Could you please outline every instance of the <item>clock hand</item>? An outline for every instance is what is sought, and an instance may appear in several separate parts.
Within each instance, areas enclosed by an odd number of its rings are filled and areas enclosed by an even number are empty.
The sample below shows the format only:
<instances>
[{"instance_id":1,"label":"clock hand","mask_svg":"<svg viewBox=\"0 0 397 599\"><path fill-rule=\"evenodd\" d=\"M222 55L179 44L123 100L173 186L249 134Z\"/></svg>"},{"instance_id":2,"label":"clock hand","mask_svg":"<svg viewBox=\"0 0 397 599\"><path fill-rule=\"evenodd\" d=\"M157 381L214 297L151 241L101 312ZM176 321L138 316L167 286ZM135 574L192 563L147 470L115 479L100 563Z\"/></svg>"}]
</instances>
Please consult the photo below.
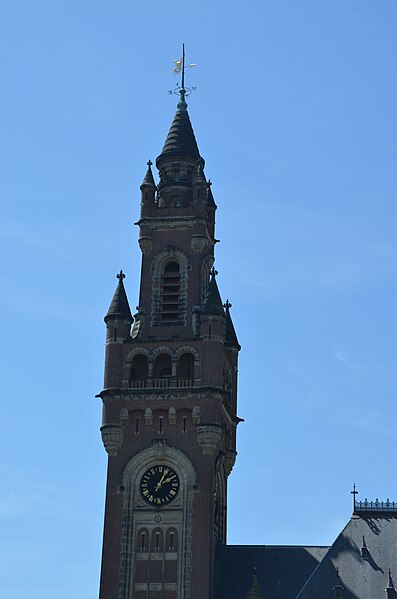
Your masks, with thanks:
<instances>
[{"instance_id":1,"label":"clock hand","mask_svg":"<svg viewBox=\"0 0 397 599\"><path fill-rule=\"evenodd\" d=\"M166 475L165 471L162 477L158 483L157 482L155 490L157 491L162 486L164 479Z\"/></svg>"},{"instance_id":2,"label":"clock hand","mask_svg":"<svg viewBox=\"0 0 397 599\"><path fill-rule=\"evenodd\" d=\"M171 482L172 479L175 478L175 474L174 476L168 478L164 480L162 484L164 484L170 482Z\"/></svg>"}]
</instances>

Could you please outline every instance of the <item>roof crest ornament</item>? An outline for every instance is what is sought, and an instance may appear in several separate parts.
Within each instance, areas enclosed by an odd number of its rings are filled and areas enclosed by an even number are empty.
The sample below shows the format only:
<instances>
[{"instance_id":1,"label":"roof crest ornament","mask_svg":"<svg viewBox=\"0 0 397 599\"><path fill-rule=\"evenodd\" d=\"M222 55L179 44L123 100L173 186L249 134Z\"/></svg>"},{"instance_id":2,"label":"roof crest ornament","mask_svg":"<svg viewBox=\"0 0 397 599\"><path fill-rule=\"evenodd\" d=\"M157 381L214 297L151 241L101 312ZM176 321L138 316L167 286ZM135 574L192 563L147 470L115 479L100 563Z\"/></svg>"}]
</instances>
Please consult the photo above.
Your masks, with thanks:
<instances>
[{"instance_id":1,"label":"roof crest ornament","mask_svg":"<svg viewBox=\"0 0 397 599\"><path fill-rule=\"evenodd\" d=\"M123 280L126 276L123 272L124 271L120 270L120 274L119 272L116 276L119 280L121 283Z\"/></svg>"},{"instance_id":2,"label":"roof crest ornament","mask_svg":"<svg viewBox=\"0 0 397 599\"><path fill-rule=\"evenodd\" d=\"M186 110L187 106L186 99L192 92L196 90L196 87L189 88L185 87L185 71L186 67L191 68L197 66L195 63L185 64L185 48L183 43L182 46L182 57L178 60L174 60L174 66L172 70L174 74L178 75L181 74L181 85L177 84L175 90L169 90L168 94L175 94L180 96L180 100L177 106L178 110Z\"/></svg>"}]
</instances>

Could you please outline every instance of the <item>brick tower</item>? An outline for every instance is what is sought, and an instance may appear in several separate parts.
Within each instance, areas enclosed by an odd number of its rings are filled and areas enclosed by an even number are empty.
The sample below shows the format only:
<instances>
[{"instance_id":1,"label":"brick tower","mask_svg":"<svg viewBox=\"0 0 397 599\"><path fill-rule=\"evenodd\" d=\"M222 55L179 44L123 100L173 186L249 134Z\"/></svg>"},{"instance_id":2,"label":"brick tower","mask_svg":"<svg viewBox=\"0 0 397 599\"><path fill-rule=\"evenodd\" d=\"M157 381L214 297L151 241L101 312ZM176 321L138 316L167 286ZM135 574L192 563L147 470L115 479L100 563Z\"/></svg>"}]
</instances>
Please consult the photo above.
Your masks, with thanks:
<instances>
[{"instance_id":1,"label":"brick tower","mask_svg":"<svg viewBox=\"0 0 397 599\"><path fill-rule=\"evenodd\" d=\"M132 316L125 291L122 271L118 276L118 285L106 316L106 350L104 390L100 393L103 403L102 440L109 456L106 496L100 599L211 599L213 595L214 552L217 545L226 542L227 479L236 458L237 359L240 348L231 319L228 301L223 305L217 285L214 264L215 204L187 110L183 78L177 110L162 151L156 161L160 181L155 184L150 161L141 188L141 206L139 243L142 254L139 306L136 316Z\"/></svg>"}]
</instances>

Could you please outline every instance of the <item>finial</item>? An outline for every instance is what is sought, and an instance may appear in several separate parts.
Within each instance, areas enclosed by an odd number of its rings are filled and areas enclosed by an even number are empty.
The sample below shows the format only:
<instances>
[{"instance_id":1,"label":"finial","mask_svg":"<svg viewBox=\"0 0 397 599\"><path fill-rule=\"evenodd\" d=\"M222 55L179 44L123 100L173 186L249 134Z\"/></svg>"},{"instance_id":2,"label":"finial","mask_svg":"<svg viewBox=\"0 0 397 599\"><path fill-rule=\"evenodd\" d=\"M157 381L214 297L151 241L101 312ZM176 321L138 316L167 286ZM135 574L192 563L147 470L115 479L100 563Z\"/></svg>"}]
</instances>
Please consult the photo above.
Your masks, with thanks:
<instances>
[{"instance_id":1,"label":"finial","mask_svg":"<svg viewBox=\"0 0 397 599\"><path fill-rule=\"evenodd\" d=\"M223 306L228 312L229 310L232 306L233 305L229 302L228 298Z\"/></svg>"},{"instance_id":2,"label":"finial","mask_svg":"<svg viewBox=\"0 0 397 599\"><path fill-rule=\"evenodd\" d=\"M216 270L214 266L213 266L210 272L213 278L214 277L217 275L218 275L218 271Z\"/></svg>"},{"instance_id":3,"label":"finial","mask_svg":"<svg viewBox=\"0 0 397 599\"><path fill-rule=\"evenodd\" d=\"M393 580L391 576L391 571L389 567L389 588L394 589L394 585Z\"/></svg>"},{"instance_id":4,"label":"finial","mask_svg":"<svg viewBox=\"0 0 397 599\"><path fill-rule=\"evenodd\" d=\"M388 574L388 588L385 590L395 590L395 589L392 577L391 570L389 567Z\"/></svg>"},{"instance_id":5,"label":"finial","mask_svg":"<svg viewBox=\"0 0 397 599\"><path fill-rule=\"evenodd\" d=\"M195 87L189 88L185 88L185 67L186 69L185 58L185 48L183 42L182 47L182 56L180 60L174 60L174 66L172 70L176 74L181 73L181 86L177 85L176 89L174 91L170 90L169 92L170 94L175 93L180 95L180 100L177 106L178 110L186 110L187 107L186 98L190 93L196 89ZM195 63L192 63L187 66L192 67L197 66Z\"/></svg>"},{"instance_id":6,"label":"finial","mask_svg":"<svg viewBox=\"0 0 397 599\"><path fill-rule=\"evenodd\" d=\"M387 598L388 599L395 599L396 595L396 590L393 581L390 568L389 567L388 576L388 585L386 589L385 590Z\"/></svg>"},{"instance_id":7,"label":"finial","mask_svg":"<svg viewBox=\"0 0 397 599\"><path fill-rule=\"evenodd\" d=\"M152 165L153 164L151 160L149 159L147 163L148 167L150 168Z\"/></svg>"},{"instance_id":8,"label":"finial","mask_svg":"<svg viewBox=\"0 0 397 599\"><path fill-rule=\"evenodd\" d=\"M356 485L354 482L353 487L353 491L352 489L351 493L353 496L353 513L355 513L356 509L356 496L358 493L358 491L356 489Z\"/></svg>"},{"instance_id":9,"label":"finial","mask_svg":"<svg viewBox=\"0 0 397 599\"><path fill-rule=\"evenodd\" d=\"M125 277L125 275L122 270L119 271L121 272L116 275L120 282L122 282Z\"/></svg>"}]
</instances>

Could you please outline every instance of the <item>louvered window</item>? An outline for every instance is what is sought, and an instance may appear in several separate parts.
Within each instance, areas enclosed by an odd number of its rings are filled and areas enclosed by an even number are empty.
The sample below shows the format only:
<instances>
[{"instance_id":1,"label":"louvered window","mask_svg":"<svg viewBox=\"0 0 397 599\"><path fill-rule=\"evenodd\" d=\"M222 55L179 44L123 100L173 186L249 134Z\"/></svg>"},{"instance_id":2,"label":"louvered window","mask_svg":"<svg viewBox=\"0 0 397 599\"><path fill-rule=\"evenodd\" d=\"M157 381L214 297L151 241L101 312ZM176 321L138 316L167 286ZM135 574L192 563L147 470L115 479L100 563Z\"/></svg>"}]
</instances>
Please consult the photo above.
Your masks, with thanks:
<instances>
[{"instance_id":1,"label":"louvered window","mask_svg":"<svg viewBox=\"0 0 397 599\"><path fill-rule=\"evenodd\" d=\"M164 269L162 277L161 296L160 319L164 322L177 322L179 318L180 279L180 271L179 264L175 261L167 263Z\"/></svg>"}]
</instances>

